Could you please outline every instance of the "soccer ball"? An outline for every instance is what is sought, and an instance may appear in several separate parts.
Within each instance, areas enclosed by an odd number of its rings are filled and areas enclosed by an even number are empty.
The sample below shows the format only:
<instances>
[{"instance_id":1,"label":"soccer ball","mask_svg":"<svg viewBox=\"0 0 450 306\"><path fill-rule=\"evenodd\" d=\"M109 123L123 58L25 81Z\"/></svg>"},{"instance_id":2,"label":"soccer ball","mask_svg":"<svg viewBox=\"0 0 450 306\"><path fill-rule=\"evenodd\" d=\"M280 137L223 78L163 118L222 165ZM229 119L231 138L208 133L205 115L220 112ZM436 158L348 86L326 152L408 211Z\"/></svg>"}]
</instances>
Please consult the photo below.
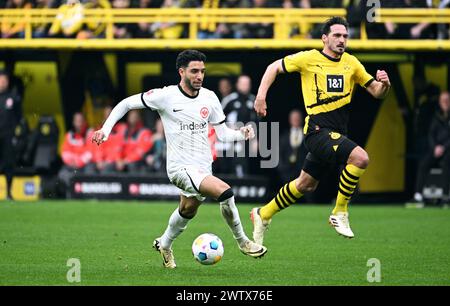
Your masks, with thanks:
<instances>
[{"instance_id":1,"label":"soccer ball","mask_svg":"<svg viewBox=\"0 0 450 306\"><path fill-rule=\"evenodd\" d=\"M223 256L224 252L224 248L221 239L217 236L213 234L209 233L204 233L197 237L194 241L192 245L192 251L195 259L200 263L204 265L212 265L220 261Z\"/></svg>"}]
</instances>

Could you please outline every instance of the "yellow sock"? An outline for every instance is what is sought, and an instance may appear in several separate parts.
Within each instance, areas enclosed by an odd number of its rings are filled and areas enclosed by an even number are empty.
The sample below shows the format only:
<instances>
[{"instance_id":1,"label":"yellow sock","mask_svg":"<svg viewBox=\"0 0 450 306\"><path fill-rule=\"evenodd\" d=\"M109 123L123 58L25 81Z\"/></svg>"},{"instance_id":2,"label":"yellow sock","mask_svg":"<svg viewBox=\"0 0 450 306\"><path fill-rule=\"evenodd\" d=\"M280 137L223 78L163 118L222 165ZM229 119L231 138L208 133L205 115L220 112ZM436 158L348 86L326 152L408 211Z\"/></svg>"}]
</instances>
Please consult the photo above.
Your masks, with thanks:
<instances>
[{"instance_id":1,"label":"yellow sock","mask_svg":"<svg viewBox=\"0 0 450 306\"><path fill-rule=\"evenodd\" d=\"M296 189L295 182L297 180L294 180L289 183L284 185L280 190L276 196L267 204L260 209L259 213L262 219L267 220L271 219L276 213L294 203L304 195Z\"/></svg>"},{"instance_id":2,"label":"yellow sock","mask_svg":"<svg viewBox=\"0 0 450 306\"><path fill-rule=\"evenodd\" d=\"M355 190L360 177L361 177L366 170L357 167L351 164L347 164L340 176L338 192L336 201L336 205L331 214L335 214L338 212L348 212L348 204Z\"/></svg>"}]
</instances>

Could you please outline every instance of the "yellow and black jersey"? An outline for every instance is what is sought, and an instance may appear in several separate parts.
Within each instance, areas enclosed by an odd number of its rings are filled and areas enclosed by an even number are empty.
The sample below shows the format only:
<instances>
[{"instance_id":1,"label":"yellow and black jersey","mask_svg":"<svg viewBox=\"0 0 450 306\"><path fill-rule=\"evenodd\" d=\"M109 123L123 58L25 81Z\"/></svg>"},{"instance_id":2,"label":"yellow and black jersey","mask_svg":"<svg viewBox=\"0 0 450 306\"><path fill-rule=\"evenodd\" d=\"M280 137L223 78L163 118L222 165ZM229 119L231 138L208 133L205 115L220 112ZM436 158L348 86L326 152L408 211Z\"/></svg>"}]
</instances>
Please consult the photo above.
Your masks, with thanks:
<instances>
[{"instance_id":1,"label":"yellow and black jersey","mask_svg":"<svg viewBox=\"0 0 450 306\"><path fill-rule=\"evenodd\" d=\"M351 101L352 93L355 83L365 87L369 86L374 79L371 75L367 73L364 67L357 58L347 53L343 54L340 59L335 59L317 50L309 50L286 56L282 61L283 68L285 72L299 72L301 75L301 82L305 107L306 111L308 115L305 121L305 134L318 129L319 127L331 129L345 135L347 132L347 126L349 115L349 111L348 106Z\"/></svg>"}]
</instances>

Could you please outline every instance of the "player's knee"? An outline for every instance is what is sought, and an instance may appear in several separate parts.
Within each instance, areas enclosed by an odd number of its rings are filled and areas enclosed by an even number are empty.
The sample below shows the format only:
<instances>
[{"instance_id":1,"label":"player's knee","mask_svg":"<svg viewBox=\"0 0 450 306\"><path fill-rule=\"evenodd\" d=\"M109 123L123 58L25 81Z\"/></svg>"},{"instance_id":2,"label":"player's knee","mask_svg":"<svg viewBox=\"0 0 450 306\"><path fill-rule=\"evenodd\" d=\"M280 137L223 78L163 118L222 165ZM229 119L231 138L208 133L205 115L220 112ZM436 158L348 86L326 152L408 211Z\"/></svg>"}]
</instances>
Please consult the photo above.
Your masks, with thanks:
<instances>
[{"instance_id":1,"label":"player's knee","mask_svg":"<svg viewBox=\"0 0 450 306\"><path fill-rule=\"evenodd\" d=\"M316 190L318 184L315 182L314 182L307 180L298 180L297 183L297 190L301 192L303 194L313 192Z\"/></svg>"},{"instance_id":2,"label":"player's knee","mask_svg":"<svg viewBox=\"0 0 450 306\"><path fill-rule=\"evenodd\" d=\"M191 219L196 215L199 205L195 205L192 203L185 203L185 204L180 206L179 208L179 212L182 217L189 219Z\"/></svg>"},{"instance_id":3,"label":"player's knee","mask_svg":"<svg viewBox=\"0 0 450 306\"><path fill-rule=\"evenodd\" d=\"M218 202L222 202L231 198L234 196L234 193L231 187L230 187L224 191L217 199Z\"/></svg>"},{"instance_id":4,"label":"player's knee","mask_svg":"<svg viewBox=\"0 0 450 306\"><path fill-rule=\"evenodd\" d=\"M355 166L359 167L357 168L365 169L368 167L369 163L369 157L367 153L368 152L362 151L364 152L361 152L355 162Z\"/></svg>"},{"instance_id":5,"label":"player's knee","mask_svg":"<svg viewBox=\"0 0 450 306\"><path fill-rule=\"evenodd\" d=\"M369 158L368 154L365 150L361 149L353 152L352 153L349 159L349 162L357 167L362 169L366 169L368 167L369 163Z\"/></svg>"},{"instance_id":6,"label":"player's knee","mask_svg":"<svg viewBox=\"0 0 450 306\"><path fill-rule=\"evenodd\" d=\"M193 209L189 207L180 207L179 210L179 214L184 218L188 219L192 219L196 214L196 210Z\"/></svg>"}]
</instances>

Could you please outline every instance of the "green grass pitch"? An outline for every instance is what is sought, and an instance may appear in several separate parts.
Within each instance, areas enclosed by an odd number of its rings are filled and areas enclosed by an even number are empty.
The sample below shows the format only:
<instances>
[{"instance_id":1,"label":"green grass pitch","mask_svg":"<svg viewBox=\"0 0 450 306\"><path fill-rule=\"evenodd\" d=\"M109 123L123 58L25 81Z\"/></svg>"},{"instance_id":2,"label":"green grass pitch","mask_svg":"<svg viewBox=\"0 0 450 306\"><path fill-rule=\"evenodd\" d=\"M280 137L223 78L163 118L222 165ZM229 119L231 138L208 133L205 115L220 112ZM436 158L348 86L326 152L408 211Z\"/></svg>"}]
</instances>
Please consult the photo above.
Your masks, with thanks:
<instances>
[{"instance_id":1,"label":"green grass pitch","mask_svg":"<svg viewBox=\"0 0 450 306\"><path fill-rule=\"evenodd\" d=\"M151 247L152 241L164 231L169 217L178 203L151 202L41 201L32 203L0 202L0 285L73 285L65 278L69 268L66 261L70 258L79 258L81 265L81 285L248 285L266 286L273 285L450 285L450 210L431 208L419 210L406 209L400 206L383 206L353 205L350 209L350 220L356 239L348 240L338 235L326 222L332 206L297 205L286 210L275 217L266 236L265 245L270 249L263 259L253 259L240 253L220 213L218 204L208 203L200 207L198 215L190 223L187 229L174 244L174 251L178 267L174 270L163 269L159 255ZM223 260L214 266L202 266L194 260L191 254L191 244L196 236L205 232L211 232L220 236L224 242L225 252ZM377 258L381 263L381 283L370 283L366 280L370 268L367 264L369 258ZM239 208L246 232L251 237L252 226L248 215L253 205L239 204Z\"/></svg>"}]
</instances>

